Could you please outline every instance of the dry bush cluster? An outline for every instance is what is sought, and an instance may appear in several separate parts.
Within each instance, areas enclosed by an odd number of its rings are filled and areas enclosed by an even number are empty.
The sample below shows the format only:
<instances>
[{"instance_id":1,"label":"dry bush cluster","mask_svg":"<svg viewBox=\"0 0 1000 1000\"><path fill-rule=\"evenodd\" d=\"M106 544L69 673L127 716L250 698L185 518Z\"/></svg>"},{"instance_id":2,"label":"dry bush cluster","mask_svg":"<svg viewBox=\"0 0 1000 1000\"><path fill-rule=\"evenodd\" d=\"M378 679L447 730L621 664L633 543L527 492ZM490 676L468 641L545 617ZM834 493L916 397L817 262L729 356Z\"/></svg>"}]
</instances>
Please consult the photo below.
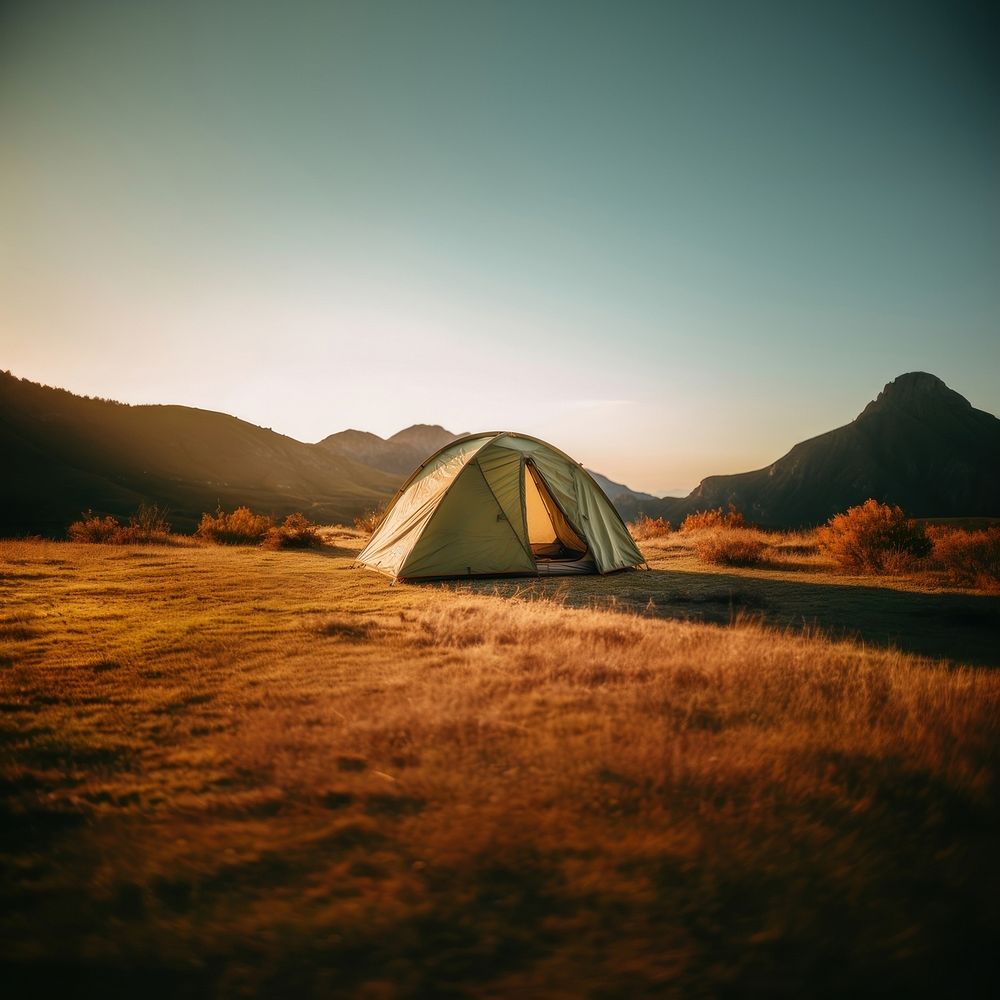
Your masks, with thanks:
<instances>
[{"instance_id":1,"label":"dry bush cluster","mask_svg":"<svg viewBox=\"0 0 1000 1000\"><path fill-rule=\"evenodd\" d=\"M259 545L274 527L273 519L269 515L256 514L244 505L228 514L219 507L215 514L204 513L195 533L196 537L218 544L235 545Z\"/></svg>"},{"instance_id":2,"label":"dry bush cluster","mask_svg":"<svg viewBox=\"0 0 1000 1000\"><path fill-rule=\"evenodd\" d=\"M927 530L933 546L930 558L936 568L941 569L953 583L991 591L1000 590L1000 526L974 530L967 530L936 526Z\"/></svg>"},{"instance_id":3,"label":"dry bush cluster","mask_svg":"<svg viewBox=\"0 0 1000 1000\"><path fill-rule=\"evenodd\" d=\"M382 521L386 513L388 505L387 501L369 510L362 515L354 519L353 524L355 529L370 535L374 532Z\"/></svg>"},{"instance_id":4,"label":"dry bush cluster","mask_svg":"<svg viewBox=\"0 0 1000 1000\"><path fill-rule=\"evenodd\" d=\"M282 524L271 529L265 538L263 543L265 547L273 549L292 548L317 548L323 545L323 539L319 534L316 525L300 513L294 513L287 516Z\"/></svg>"},{"instance_id":5,"label":"dry bush cluster","mask_svg":"<svg viewBox=\"0 0 1000 1000\"><path fill-rule=\"evenodd\" d=\"M731 503L726 511L721 508L695 512L687 516L681 524L680 529L681 533L689 533L706 530L714 530L720 528L743 528L747 525L744 517Z\"/></svg>"},{"instance_id":6,"label":"dry bush cluster","mask_svg":"<svg viewBox=\"0 0 1000 1000\"><path fill-rule=\"evenodd\" d=\"M167 510L156 505L140 504L136 512L131 516L126 524L121 524L113 515L99 516L89 510L82 513L80 519L72 523L67 530L69 541L106 544L162 544L172 542L172 530Z\"/></svg>"},{"instance_id":7,"label":"dry bush cluster","mask_svg":"<svg viewBox=\"0 0 1000 1000\"><path fill-rule=\"evenodd\" d=\"M732 566L752 566L761 563L769 546L761 532L749 529L734 527L701 532L696 544L696 551L699 558L708 563Z\"/></svg>"},{"instance_id":8,"label":"dry bush cluster","mask_svg":"<svg viewBox=\"0 0 1000 1000\"><path fill-rule=\"evenodd\" d=\"M253 513L248 507L241 507L228 514L219 507L215 515L204 513L194 536L200 540L217 544L236 545L261 545L273 549L321 547L324 543L316 525L299 512L288 515L280 525L276 525L270 516ZM69 526L67 533L69 541L113 545L178 543L186 537L173 534L166 510L155 505L142 504L124 525L114 517L97 515L90 511L83 512L80 519Z\"/></svg>"},{"instance_id":9,"label":"dry bush cluster","mask_svg":"<svg viewBox=\"0 0 1000 1000\"><path fill-rule=\"evenodd\" d=\"M876 573L904 572L931 553L932 544L923 525L907 517L900 507L880 503L872 498L863 504L836 515L816 532L820 550L833 559L841 568L855 572Z\"/></svg>"},{"instance_id":10,"label":"dry bush cluster","mask_svg":"<svg viewBox=\"0 0 1000 1000\"><path fill-rule=\"evenodd\" d=\"M288 515L280 525L275 525L273 517L255 513L245 506L228 513L219 508L215 515L204 513L195 536L207 542L225 545L260 545L272 549L301 548L317 548L324 544L316 525L299 512Z\"/></svg>"},{"instance_id":11,"label":"dry bush cluster","mask_svg":"<svg viewBox=\"0 0 1000 1000\"><path fill-rule=\"evenodd\" d=\"M670 521L666 520L662 517L653 518L645 514L639 514L634 521L627 525L629 531L634 539L638 541L643 541L666 537L670 535L673 529Z\"/></svg>"}]
</instances>

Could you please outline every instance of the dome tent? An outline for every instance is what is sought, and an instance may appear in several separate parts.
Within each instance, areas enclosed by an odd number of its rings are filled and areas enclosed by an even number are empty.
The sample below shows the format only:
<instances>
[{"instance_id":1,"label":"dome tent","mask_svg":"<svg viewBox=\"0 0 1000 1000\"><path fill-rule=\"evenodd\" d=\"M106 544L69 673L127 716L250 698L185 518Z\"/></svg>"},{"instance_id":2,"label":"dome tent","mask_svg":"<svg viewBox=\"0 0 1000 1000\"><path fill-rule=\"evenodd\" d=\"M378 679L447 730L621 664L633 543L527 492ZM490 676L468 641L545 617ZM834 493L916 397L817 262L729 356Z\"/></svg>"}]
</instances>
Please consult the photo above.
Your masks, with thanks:
<instances>
[{"instance_id":1,"label":"dome tent","mask_svg":"<svg viewBox=\"0 0 1000 1000\"><path fill-rule=\"evenodd\" d=\"M535 438L509 432L491 432L465 436L446 445L415 470L394 497L357 562L400 580L468 576L604 573L638 566L645 561L615 508L589 474L563 452Z\"/></svg>"}]
</instances>

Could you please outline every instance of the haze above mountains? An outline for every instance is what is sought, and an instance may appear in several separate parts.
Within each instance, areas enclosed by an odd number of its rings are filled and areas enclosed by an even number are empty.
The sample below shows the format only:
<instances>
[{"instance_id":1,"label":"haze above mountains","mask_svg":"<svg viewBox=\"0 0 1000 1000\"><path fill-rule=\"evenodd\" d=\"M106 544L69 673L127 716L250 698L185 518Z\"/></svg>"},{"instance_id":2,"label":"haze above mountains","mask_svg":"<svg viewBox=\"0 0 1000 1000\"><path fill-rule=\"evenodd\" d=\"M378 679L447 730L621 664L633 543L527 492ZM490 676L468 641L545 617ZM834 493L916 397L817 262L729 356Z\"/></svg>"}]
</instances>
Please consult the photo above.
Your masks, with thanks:
<instances>
[{"instance_id":1,"label":"haze above mountains","mask_svg":"<svg viewBox=\"0 0 1000 1000\"><path fill-rule=\"evenodd\" d=\"M281 516L299 509L319 522L347 521L386 500L417 465L457 435L439 426L416 424L386 439L364 431L344 430L311 445L222 413L172 405L130 405L78 396L0 373L0 446L4 450L0 529L5 534L39 533L58 536L83 509L125 516L142 501L167 505L177 528L192 529L203 511L243 504ZM849 424L802 442L767 468L741 474L706 478L687 497L658 499L593 473L625 518L645 513L678 521L694 510L733 504L751 520L765 526L811 525L869 497L900 504L911 514L923 516L1000 516L1000 419L973 406L933 375L911 372L894 380Z\"/></svg>"}]
</instances>

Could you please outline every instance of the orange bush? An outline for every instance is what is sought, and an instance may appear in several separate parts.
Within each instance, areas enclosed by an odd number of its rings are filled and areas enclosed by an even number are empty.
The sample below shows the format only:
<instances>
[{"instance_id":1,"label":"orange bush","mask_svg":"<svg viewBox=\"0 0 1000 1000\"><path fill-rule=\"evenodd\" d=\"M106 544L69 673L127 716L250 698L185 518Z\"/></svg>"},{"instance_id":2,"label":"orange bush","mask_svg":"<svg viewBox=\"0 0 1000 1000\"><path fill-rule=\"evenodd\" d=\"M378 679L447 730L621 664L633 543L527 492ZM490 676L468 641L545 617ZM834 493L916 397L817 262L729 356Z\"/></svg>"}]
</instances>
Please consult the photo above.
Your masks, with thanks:
<instances>
[{"instance_id":1,"label":"orange bush","mask_svg":"<svg viewBox=\"0 0 1000 1000\"><path fill-rule=\"evenodd\" d=\"M668 536L673 530L670 522L661 517L653 518L645 514L639 514L634 521L626 525L635 540L646 540Z\"/></svg>"},{"instance_id":2,"label":"orange bush","mask_svg":"<svg viewBox=\"0 0 1000 1000\"><path fill-rule=\"evenodd\" d=\"M274 527L274 522L270 516L253 513L248 507L242 506L228 514L219 507L215 515L204 513L194 535L202 539L219 544L240 545L255 545L261 543Z\"/></svg>"},{"instance_id":3,"label":"orange bush","mask_svg":"<svg viewBox=\"0 0 1000 1000\"><path fill-rule=\"evenodd\" d=\"M759 564L763 559L766 545L763 539L755 532L738 527L719 528L699 539L696 545L697 556L703 561L715 564L734 566L747 566Z\"/></svg>"},{"instance_id":4,"label":"orange bush","mask_svg":"<svg viewBox=\"0 0 1000 1000\"><path fill-rule=\"evenodd\" d=\"M693 513L685 518L680 527L680 532L687 533L709 529L726 528L742 528L746 527L745 517L735 509L735 505L730 504L727 511L723 511L722 507Z\"/></svg>"},{"instance_id":5,"label":"orange bush","mask_svg":"<svg viewBox=\"0 0 1000 1000\"><path fill-rule=\"evenodd\" d=\"M900 507L883 504L871 498L863 504L836 515L816 532L820 550L834 559L842 568L854 571L872 573L890 573L904 571L931 552L931 542L923 525L907 517Z\"/></svg>"},{"instance_id":6,"label":"orange bush","mask_svg":"<svg viewBox=\"0 0 1000 1000\"><path fill-rule=\"evenodd\" d=\"M307 519L302 513L294 513L287 516L281 526L272 528L263 543L266 547L275 549L286 548L315 548L323 545L323 539L317 532L315 524Z\"/></svg>"},{"instance_id":7,"label":"orange bush","mask_svg":"<svg viewBox=\"0 0 1000 1000\"><path fill-rule=\"evenodd\" d=\"M934 564L944 570L955 583L990 590L1000 590L1000 526L978 530L945 529L938 528L932 532L933 547L932 558Z\"/></svg>"}]
</instances>

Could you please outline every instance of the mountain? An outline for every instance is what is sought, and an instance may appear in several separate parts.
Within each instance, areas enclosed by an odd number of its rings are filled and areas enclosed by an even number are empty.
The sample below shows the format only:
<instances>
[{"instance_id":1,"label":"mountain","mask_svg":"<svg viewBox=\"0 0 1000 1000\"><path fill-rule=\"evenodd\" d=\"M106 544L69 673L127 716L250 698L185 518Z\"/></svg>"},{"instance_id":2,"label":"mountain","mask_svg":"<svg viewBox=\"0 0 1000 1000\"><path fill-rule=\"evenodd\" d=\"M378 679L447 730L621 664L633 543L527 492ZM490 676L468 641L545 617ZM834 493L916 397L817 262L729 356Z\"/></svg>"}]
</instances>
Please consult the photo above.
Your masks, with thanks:
<instances>
[{"instance_id":1,"label":"mountain","mask_svg":"<svg viewBox=\"0 0 1000 1000\"><path fill-rule=\"evenodd\" d=\"M819 524L836 513L871 498L898 505L913 516L1000 516L1000 419L975 407L931 373L913 372L897 376L851 423L795 445L787 454L766 468L746 473L706 478L687 498L640 505L637 510L679 521L689 512L734 504L747 518L763 526L781 527Z\"/></svg>"},{"instance_id":2,"label":"mountain","mask_svg":"<svg viewBox=\"0 0 1000 1000\"><path fill-rule=\"evenodd\" d=\"M176 529L192 530L203 512L245 504L278 517L299 510L320 522L347 521L387 500L412 470L443 446L459 436L437 425L416 424L385 439L364 431L348 430L331 435L316 444L307 444L220 412L170 405L132 405L80 396L0 372L0 535L39 533L59 537L84 508L125 517L143 502L167 506ZM598 476L609 492L633 495L627 488Z\"/></svg>"},{"instance_id":3,"label":"mountain","mask_svg":"<svg viewBox=\"0 0 1000 1000\"><path fill-rule=\"evenodd\" d=\"M459 436L437 425L414 425L387 438L351 429L310 445L219 412L169 405L135 406L78 396L0 372L0 534L42 533L59 536L84 508L120 516L132 512L141 501L168 506L176 527L191 530L203 511L243 504L280 516L299 509L317 521L346 521L389 498L408 474L436 450ZM1000 419L973 406L932 374L916 372L898 376L849 424L803 442L768 467L744 474L707 477L688 497L657 499L591 472L626 519L641 512L678 522L689 512L731 504L762 526L782 527L815 524L870 497L896 504L916 516L1000 516Z\"/></svg>"},{"instance_id":4,"label":"mountain","mask_svg":"<svg viewBox=\"0 0 1000 1000\"><path fill-rule=\"evenodd\" d=\"M411 447L420 453L422 460L457 438L466 436L465 431L461 434L455 434L438 425L416 424L398 432L387 439L390 443Z\"/></svg>"},{"instance_id":5,"label":"mountain","mask_svg":"<svg viewBox=\"0 0 1000 1000\"><path fill-rule=\"evenodd\" d=\"M39 533L58 535L85 508L118 515L129 513L142 501L167 505L176 528L192 529L202 512L242 504L280 516L298 510L319 521L345 521L382 501L397 488L400 477L218 412L171 405L134 406L80 396L0 373L0 534Z\"/></svg>"},{"instance_id":6,"label":"mountain","mask_svg":"<svg viewBox=\"0 0 1000 1000\"><path fill-rule=\"evenodd\" d=\"M348 430L332 434L317 443L317 447L324 449L330 453L354 460L399 477L405 477L425 459L446 444L463 435L457 435L437 425L418 424L407 428L385 439L368 432Z\"/></svg>"},{"instance_id":7,"label":"mountain","mask_svg":"<svg viewBox=\"0 0 1000 1000\"><path fill-rule=\"evenodd\" d=\"M649 502L657 502L659 498L647 493L635 491L624 485L613 481L589 468L587 471L616 506L620 504L637 504Z\"/></svg>"},{"instance_id":8,"label":"mountain","mask_svg":"<svg viewBox=\"0 0 1000 1000\"><path fill-rule=\"evenodd\" d=\"M417 424L398 432L385 440L371 433L354 430L348 430L330 435L319 442L319 446L388 472L407 475L425 459L443 446L465 435L457 435L438 425ZM592 470L587 470L614 504L634 504L657 501L657 496L635 491Z\"/></svg>"}]
</instances>

